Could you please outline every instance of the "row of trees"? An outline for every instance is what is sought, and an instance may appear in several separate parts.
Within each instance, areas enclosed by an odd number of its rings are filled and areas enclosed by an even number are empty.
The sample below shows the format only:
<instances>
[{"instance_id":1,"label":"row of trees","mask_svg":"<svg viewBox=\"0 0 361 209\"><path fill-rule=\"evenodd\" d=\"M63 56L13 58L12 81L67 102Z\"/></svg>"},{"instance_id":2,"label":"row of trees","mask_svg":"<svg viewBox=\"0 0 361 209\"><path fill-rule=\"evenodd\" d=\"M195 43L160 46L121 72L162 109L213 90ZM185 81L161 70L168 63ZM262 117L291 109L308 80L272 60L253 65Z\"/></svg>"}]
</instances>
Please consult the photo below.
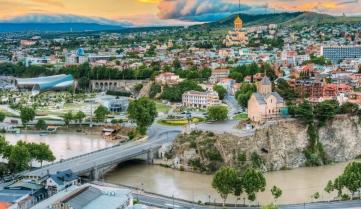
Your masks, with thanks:
<instances>
[{"instance_id":1,"label":"row of trees","mask_svg":"<svg viewBox=\"0 0 361 209\"><path fill-rule=\"evenodd\" d=\"M28 143L23 141L19 141L14 145L9 144L5 139L4 136L0 136L0 153L2 157L8 161L6 169L12 173L15 173L23 171L31 167L31 162L34 160L38 161L42 165L45 160L50 162L56 160L52 152L47 144L43 143L38 144L34 143ZM7 172L2 171L3 175Z\"/></svg>"},{"instance_id":2,"label":"row of trees","mask_svg":"<svg viewBox=\"0 0 361 209\"><path fill-rule=\"evenodd\" d=\"M69 127L69 125L71 121L75 121L75 122L77 121L80 125L84 119L85 119L86 115L84 112L80 111L79 111L75 114L74 115L72 111L67 112L69 113L64 114L63 118L65 125Z\"/></svg>"},{"instance_id":3,"label":"row of trees","mask_svg":"<svg viewBox=\"0 0 361 209\"><path fill-rule=\"evenodd\" d=\"M263 73L265 72L268 77L272 80L276 79L277 77L271 65L268 63L261 64L260 67L257 63L253 63L248 65L243 65L235 67L230 70L230 74L229 77L234 79L238 82L243 82L245 77L247 76L251 76L251 81L253 84L254 80L254 75L257 73Z\"/></svg>"},{"instance_id":4,"label":"row of trees","mask_svg":"<svg viewBox=\"0 0 361 209\"><path fill-rule=\"evenodd\" d=\"M334 191L337 191L338 197L339 197L345 200L346 199L352 199L354 195L356 192L360 192L361 188L361 162L352 162L347 165L342 174L332 181L330 180L326 186L324 190L328 193L330 193ZM351 193L351 197L348 196L348 194L344 193L345 191L346 190Z\"/></svg>"},{"instance_id":5,"label":"row of trees","mask_svg":"<svg viewBox=\"0 0 361 209\"><path fill-rule=\"evenodd\" d=\"M203 91L203 89L198 84L196 81L189 80L185 80L178 84L173 86L165 86L161 96L162 99L167 100L173 102L178 102L182 101L182 96L184 92L192 90L197 91Z\"/></svg>"},{"instance_id":6,"label":"row of trees","mask_svg":"<svg viewBox=\"0 0 361 209\"><path fill-rule=\"evenodd\" d=\"M266 185L266 180L262 172L256 168L250 167L246 168L243 172L238 171L231 167L223 167L217 171L213 178L212 183L212 187L217 190L223 200L224 205L229 195L232 194L236 196L236 197L240 197L244 192L249 201L255 201L257 193L265 191ZM270 191L274 197L275 201L282 195L282 190L276 186L273 186Z\"/></svg>"}]
</instances>

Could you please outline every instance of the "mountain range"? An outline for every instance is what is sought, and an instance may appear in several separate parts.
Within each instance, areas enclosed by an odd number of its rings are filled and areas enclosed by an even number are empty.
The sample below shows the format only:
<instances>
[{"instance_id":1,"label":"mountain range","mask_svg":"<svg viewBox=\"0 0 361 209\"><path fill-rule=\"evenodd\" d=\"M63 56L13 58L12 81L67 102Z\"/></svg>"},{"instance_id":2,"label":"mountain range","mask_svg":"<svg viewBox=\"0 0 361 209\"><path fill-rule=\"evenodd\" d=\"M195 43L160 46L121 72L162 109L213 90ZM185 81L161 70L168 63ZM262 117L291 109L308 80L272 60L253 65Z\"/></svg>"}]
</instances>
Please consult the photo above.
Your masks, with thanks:
<instances>
[{"instance_id":1,"label":"mountain range","mask_svg":"<svg viewBox=\"0 0 361 209\"><path fill-rule=\"evenodd\" d=\"M20 32L35 31L62 32L66 32L73 31L71 32L89 31L112 30L118 30L134 26L132 23L123 21L117 21L104 18L94 17L89 17L73 15L51 15L29 14L30 15L19 16L4 20L0 22L0 32Z\"/></svg>"},{"instance_id":2,"label":"mountain range","mask_svg":"<svg viewBox=\"0 0 361 209\"><path fill-rule=\"evenodd\" d=\"M351 16L332 16L330 15L311 12L294 12L290 13L284 12L285 13L265 14L259 14L255 15L247 14L235 14L221 20L205 24L192 26L193 29L214 29L216 30L224 28L229 28L233 27L233 22L236 16L239 15L243 21L246 26L264 25L271 24L277 24L283 26L310 26L314 25L327 24L355 23L361 23L361 17Z\"/></svg>"},{"instance_id":3,"label":"mountain range","mask_svg":"<svg viewBox=\"0 0 361 209\"><path fill-rule=\"evenodd\" d=\"M112 20L104 18L94 17L88 17L72 15L47 15L32 14L28 15L22 16L0 21L0 32L26 32L30 31L51 32L72 32L93 31L116 30L121 30L127 28L136 28L137 26L129 22ZM242 18L246 26L272 24L272 23L281 25L294 26L314 25L328 23L361 23L361 17L334 16L311 12L293 12L289 13L285 12L284 13L266 14L235 14L221 20L192 26L190 29L207 29L211 30L216 29L223 29L232 27L235 16L238 15Z\"/></svg>"}]
</instances>

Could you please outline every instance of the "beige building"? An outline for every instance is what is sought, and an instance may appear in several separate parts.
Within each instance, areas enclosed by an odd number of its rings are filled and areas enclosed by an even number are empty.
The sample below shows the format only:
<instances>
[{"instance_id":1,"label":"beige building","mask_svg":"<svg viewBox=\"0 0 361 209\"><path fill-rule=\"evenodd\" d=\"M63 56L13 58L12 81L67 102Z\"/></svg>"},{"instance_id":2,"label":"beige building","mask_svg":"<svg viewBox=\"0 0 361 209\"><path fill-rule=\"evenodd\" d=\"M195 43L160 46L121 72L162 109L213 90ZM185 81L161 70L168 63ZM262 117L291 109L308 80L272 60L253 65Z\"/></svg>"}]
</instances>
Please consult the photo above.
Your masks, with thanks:
<instances>
[{"instance_id":1,"label":"beige building","mask_svg":"<svg viewBox=\"0 0 361 209\"><path fill-rule=\"evenodd\" d=\"M229 69L221 68L220 69L216 69L212 71L212 74L210 78L209 79L210 82L212 83L216 83L220 81L220 80L224 78L228 78L230 71Z\"/></svg>"},{"instance_id":2,"label":"beige building","mask_svg":"<svg viewBox=\"0 0 361 209\"><path fill-rule=\"evenodd\" d=\"M155 77L155 82L159 84L166 85L178 84L178 83L182 81L179 76L171 72L164 72Z\"/></svg>"},{"instance_id":3,"label":"beige building","mask_svg":"<svg viewBox=\"0 0 361 209\"><path fill-rule=\"evenodd\" d=\"M234 21L234 29L229 31L224 41L227 47L232 46L237 46L246 45L248 42L247 32L243 29L243 22L239 16L238 15Z\"/></svg>"},{"instance_id":4,"label":"beige building","mask_svg":"<svg viewBox=\"0 0 361 209\"><path fill-rule=\"evenodd\" d=\"M182 102L183 106L187 107L198 108L206 108L213 105L217 105L221 104L221 101L219 99L218 93L214 92L209 92L187 91L189 92L185 92L182 96Z\"/></svg>"},{"instance_id":5,"label":"beige building","mask_svg":"<svg viewBox=\"0 0 361 209\"><path fill-rule=\"evenodd\" d=\"M248 102L248 116L252 121L257 122L263 122L269 119L280 117L281 109L285 107L285 103L283 98L276 92L272 92L272 84L268 77L265 76L257 85L257 92L252 94Z\"/></svg>"}]
</instances>

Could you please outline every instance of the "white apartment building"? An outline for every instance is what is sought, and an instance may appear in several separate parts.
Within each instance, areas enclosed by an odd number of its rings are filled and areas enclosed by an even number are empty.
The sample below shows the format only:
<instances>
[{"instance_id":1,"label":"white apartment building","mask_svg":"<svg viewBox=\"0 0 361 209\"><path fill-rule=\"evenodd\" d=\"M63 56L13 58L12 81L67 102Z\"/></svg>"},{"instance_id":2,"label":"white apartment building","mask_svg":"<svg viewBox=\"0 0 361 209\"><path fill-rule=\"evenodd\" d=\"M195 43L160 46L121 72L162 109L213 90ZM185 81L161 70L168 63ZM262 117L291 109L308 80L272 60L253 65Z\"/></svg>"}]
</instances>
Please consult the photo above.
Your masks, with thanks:
<instances>
[{"instance_id":1,"label":"white apartment building","mask_svg":"<svg viewBox=\"0 0 361 209\"><path fill-rule=\"evenodd\" d=\"M200 108L206 108L210 106L221 104L221 102L219 99L218 93L214 92L209 92L211 91L206 92L192 91L186 91L182 96L182 102L183 106L187 107Z\"/></svg>"},{"instance_id":2,"label":"white apartment building","mask_svg":"<svg viewBox=\"0 0 361 209\"><path fill-rule=\"evenodd\" d=\"M361 58L361 46L357 45L354 45L350 46L322 46L321 49L321 55L328 59L332 61L333 64L337 64L341 61L348 58L351 59Z\"/></svg>"}]
</instances>

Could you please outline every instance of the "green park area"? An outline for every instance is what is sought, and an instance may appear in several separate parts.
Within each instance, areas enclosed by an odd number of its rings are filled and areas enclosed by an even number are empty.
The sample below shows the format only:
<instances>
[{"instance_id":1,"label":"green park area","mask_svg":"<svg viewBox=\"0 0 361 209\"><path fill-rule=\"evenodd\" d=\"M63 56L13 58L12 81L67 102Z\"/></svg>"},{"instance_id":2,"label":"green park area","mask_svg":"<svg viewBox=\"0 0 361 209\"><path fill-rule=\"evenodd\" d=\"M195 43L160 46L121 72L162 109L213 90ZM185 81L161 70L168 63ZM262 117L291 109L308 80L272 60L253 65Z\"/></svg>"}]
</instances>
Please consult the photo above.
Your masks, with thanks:
<instances>
[{"instance_id":1,"label":"green park area","mask_svg":"<svg viewBox=\"0 0 361 209\"><path fill-rule=\"evenodd\" d=\"M165 113L169 112L171 110L171 106L160 102L161 101L155 101L156 105L157 112L160 113L160 112Z\"/></svg>"},{"instance_id":2,"label":"green park area","mask_svg":"<svg viewBox=\"0 0 361 209\"><path fill-rule=\"evenodd\" d=\"M167 119L159 120L158 123L162 125L177 126L183 126L188 124L189 123L188 119L184 118L179 118L181 119ZM194 123L199 123L204 121L204 119L203 118L195 117L193 118L192 118L191 122Z\"/></svg>"},{"instance_id":3,"label":"green park area","mask_svg":"<svg viewBox=\"0 0 361 209\"><path fill-rule=\"evenodd\" d=\"M240 120L244 121L248 119L248 115L245 113L240 113L236 115L232 118L236 120Z\"/></svg>"}]
</instances>

